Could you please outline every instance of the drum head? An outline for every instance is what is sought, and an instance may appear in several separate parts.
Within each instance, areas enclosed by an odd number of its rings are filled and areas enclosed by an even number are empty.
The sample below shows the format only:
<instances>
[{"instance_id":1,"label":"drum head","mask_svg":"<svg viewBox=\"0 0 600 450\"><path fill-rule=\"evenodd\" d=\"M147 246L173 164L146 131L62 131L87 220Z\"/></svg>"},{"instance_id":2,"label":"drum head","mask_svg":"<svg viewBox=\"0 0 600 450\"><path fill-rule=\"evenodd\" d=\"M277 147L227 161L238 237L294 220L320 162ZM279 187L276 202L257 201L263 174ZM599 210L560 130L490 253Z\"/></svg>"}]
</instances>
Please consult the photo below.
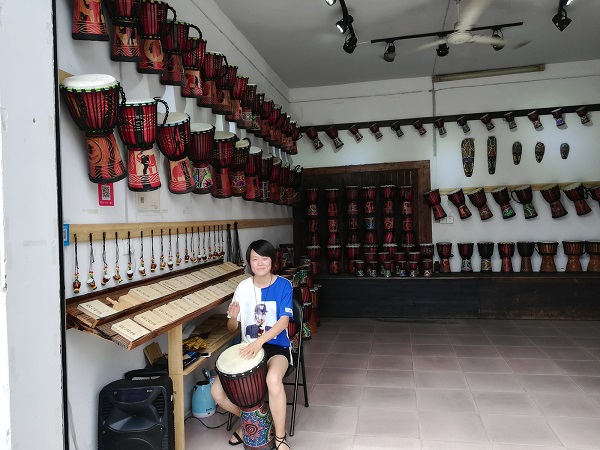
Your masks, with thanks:
<instances>
[{"instance_id":1,"label":"drum head","mask_svg":"<svg viewBox=\"0 0 600 450\"><path fill-rule=\"evenodd\" d=\"M250 144L248 141L244 140L240 140L235 143L235 147L239 149L241 149L250 148Z\"/></svg>"},{"instance_id":2,"label":"drum head","mask_svg":"<svg viewBox=\"0 0 600 450\"><path fill-rule=\"evenodd\" d=\"M178 112L169 112L167 119L164 126L175 125L180 124L190 120L190 116L186 113ZM157 125L162 126L166 113L157 112Z\"/></svg>"},{"instance_id":3,"label":"drum head","mask_svg":"<svg viewBox=\"0 0 600 450\"><path fill-rule=\"evenodd\" d=\"M501 192L507 189L504 185L503 187L500 187L495 189L490 192L495 193Z\"/></svg>"},{"instance_id":4,"label":"drum head","mask_svg":"<svg viewBox=\"0 0 600 450\"><path fill-rule=\"evenodd\" d=\"M240 343L242 344L237 344L230 347L221 353L216 362L216 367L219 372L232 375L245 373L257 367L261 363L265 356L265 352L262 348L253 359L245 359L241 357L239 353L240 349L248 345L247 343Z\"/></svg>"},{"instance_id":5,"label":"drum head","mask_svg":"<svg viewBox=\"0 0 600 450\"><path fill-rule=\"evenodd\" d=\"M141 105L156 104L157 102L155 99L151 98L134 98L126 100L125 105Z\"/></svg>"},{"instance_id":6,"label":"drum head","mask_svg":"<svg viewBox=\"0 0 600 450\"><path fill-rule=\"evenodd\" d=\"M114 86L118 83L116 79L110 75L104 74L85 74L83 75L78 75L65 78L61 84L66 88L77 90L86 90L106 88Z\"/></svg>"},{"instance_id":7,"label":"drum head","mask_svg":"<svg viewBox=\"0 0 600 450\"><path fill-rule=\"evenodd\" d=\"M540 187L540 191L546 191L558 187L558 185L556 184L549 184L551 185L547 185L541 188Z\"/></svg>"},{"instance_id":8,"label":"drum head","mask_svg":"<svg viewBox=\"0 0 600 450\"><path fill-rule=\"evenodd\" d=\"M456 189L448 193L447 196L451 196L458 193L463 189L461 188L457 188L459 189Z\"/></svg>"},{"instance_id":9,"label":"drum head","mask_svg":"<svg viewBox=\"0 0 600 450\"><path fill-rule=\"evenodd\" d=\"M577 188L582 184L578 182L567 185L563 189L564 192L569 191Z\"/></svg>"},{"instance_id":10,"label":"drum head","mask_svg":"<svg viewBox=\"0 0 600 450\"><path fill-rule=\"evenodd\" d=\"M268 153L263 153L262 158L264 160L269 160L269 159L273 160L274 158L272 154ZM317 188L316 190L318 190Z\"/></svg>"},{"instance_id":11,"label":"drum head","mask_svg":"<svg viewBox=\"0 0 600 450\"><path fill-rule=\"evenodd\" d=\"M213 125L208 123L191 123L190 126L190 132L195 133L203 133L211 131L211 129L215 129Z\"/></svg>"},{"instance_id":12,"label":"drum head","mask_svg":"<svg viewBox=\"0 0 600 450\"><path fill-rule=\"evenodd\" d=\"M526 189L531 188L531 185L524 185L526 186L521 186L514 189L514 191L521 191Z\"/></svg>"},{"instance_id":13,"label":"drum head","mask_svg":"<svg viewBox=\"0 0 600 450\"><path fill-rule=\"evenodd\" d=\"M282 163L282 160L278 157L274 156L273 159L273 164L274 166L279 165L283 164Z\"/></svg>"},{"instance_id":14,"label":"drum head","mask_svg":"<svg viewBox=\"0 0 600 450\"><path fill-rule=\"evenodd\" d=\"M221 131L215 131L214 140L217 141L228 141L233 140L236 136L235 134L231 132Z\"/></svg>"},{"instance_id":15,"label":"drum head","mask_svg":"<svg viewBox=\"0 0 600 450\"><path fill-rule=\"evenodd\" d=\"M262 149L258 147L254 146L251 146L249 152L250 155L260 154L262 151Z\"/></svg>"}]
</instances>

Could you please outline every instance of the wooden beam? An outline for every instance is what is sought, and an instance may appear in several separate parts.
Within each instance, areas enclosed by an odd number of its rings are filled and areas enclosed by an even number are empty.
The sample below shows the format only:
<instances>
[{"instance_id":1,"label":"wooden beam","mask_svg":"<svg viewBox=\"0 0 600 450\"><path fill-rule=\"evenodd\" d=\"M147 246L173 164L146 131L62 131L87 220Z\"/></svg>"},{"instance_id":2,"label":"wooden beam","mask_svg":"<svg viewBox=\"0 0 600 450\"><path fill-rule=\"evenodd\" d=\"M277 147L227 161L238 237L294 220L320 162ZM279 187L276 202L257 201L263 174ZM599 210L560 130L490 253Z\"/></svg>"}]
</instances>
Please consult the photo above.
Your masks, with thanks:
<instances>
[{"instance_id":1,"label":"wooden beam","mask_svg":"<svg viewBox=\"0 0 600 450\"><path fill-rule=\"evenodd\" d=\"M510 191L520 187L530 185L533 191L538 191L543 189L548 186L553 186L551 185L557 184L561 190L567 186L576 182L558 183L549 182L545 183L531 184L523 183L516 185L501 185L465 187L462 190L466 193L473 191L482 187L486 193L492 192L494 190L501 187L506 187ZM439 191L441 195L446 195L458 189L459 188L440 188ZM583 184L588 187L600 185L600 181L584 181Z\"/></svg>"}]
</instances>

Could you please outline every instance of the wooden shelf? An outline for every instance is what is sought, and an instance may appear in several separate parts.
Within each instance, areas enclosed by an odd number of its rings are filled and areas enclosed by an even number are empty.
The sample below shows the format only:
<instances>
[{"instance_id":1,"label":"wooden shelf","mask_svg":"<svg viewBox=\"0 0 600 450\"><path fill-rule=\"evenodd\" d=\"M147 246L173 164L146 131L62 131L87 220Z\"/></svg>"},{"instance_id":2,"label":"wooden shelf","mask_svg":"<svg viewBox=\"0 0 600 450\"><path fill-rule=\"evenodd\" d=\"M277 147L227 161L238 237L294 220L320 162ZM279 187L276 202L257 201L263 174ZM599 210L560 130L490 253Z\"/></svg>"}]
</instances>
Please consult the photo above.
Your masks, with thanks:
<instances>
[{"instance_id":1,"label":"wooden shelf","mask_svg":"<svg viewBox=\"0 0 600 450\"><path fill-rule=\"evenodd\" d=\"M561 190L567 186L577 182L559 182L551 182L533 184L521 183L517 185L506 185L484 186L464 187L462 188L465 193L481 188L483 188L486 193L489 193L498 188L502 187L506 187L510 191L520 187L530 185L533 191L538 191L550 185L557 184ZM446 195L454 191L459 188L440 188L439 191L441 195ZM600 181L583 181L584 186L589 187L600 184Z\"/></svg>"},{"instance_id":2,"label":"wooden shelf","mask_svg":"<svg viewBox=\"0 0 600 450\"><path fill-rule=\"evenodd\" d=\"M217 353L233 339L240 335L240 331L239 329L232 333L228 333L222 336L215 344L209 346L204 350L211 352L211 354ZM187 366L183 371L183 375L185 376L190 374L210 358L201 358Z\"/></svg>"}]
</instances>

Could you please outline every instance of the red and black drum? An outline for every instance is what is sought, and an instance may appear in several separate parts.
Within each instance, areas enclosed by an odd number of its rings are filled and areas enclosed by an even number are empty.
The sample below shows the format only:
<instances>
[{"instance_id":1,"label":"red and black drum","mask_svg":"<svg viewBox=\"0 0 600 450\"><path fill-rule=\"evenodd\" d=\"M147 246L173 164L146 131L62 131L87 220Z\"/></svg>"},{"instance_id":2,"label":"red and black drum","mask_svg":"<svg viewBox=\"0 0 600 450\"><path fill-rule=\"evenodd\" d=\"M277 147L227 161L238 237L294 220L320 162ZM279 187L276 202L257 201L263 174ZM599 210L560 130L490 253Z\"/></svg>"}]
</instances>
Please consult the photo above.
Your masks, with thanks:
<instances>
[{"instance_id":1,"label":"red and black drum","mask_svg":"<svg viewBox=\"0 0 600 450\"><path fill-rule=\"evenodd\" d=\"M464 220L471 216L472 214L468 207L466 206L465 201L465 197L462 188L460 188L453 191L447 195L452 204L458 208L460 219Z\"/></svg>"},{"instance_id":2,"label":"red and black drum","mask_svg":"<svg viewBox=\"0 0 600 450\"><path fill-rule=\"evenodd\" d=\"M440 220L446 217L447 215L444 210L441 204L441 199L439 189L434 189L423 194L424 199L433 212L435 220Z\"/></svg>"},{"instance_id":3,"label":"red and black drum","mask_svg":"<svg viewBox=\"0 0 600 450\"><path fill-rule=\"evenodd\" d=\"M594 200L600 203L600 184L596 184L588 187L586 185L585 190L588 196L592 198Z\"/></svg>"},{"instance_id":4,"label":"red and black drum","mask_svg":"<svg viewBox=\"0 0 600 450\"><path fill-rule=\"evenodd\" d=\"M229 175L232 193L233 196L242 196L246 193L245 171L249 158L249 153L251 146L250 138L245 138L236 142L233 151L233 157L231 165L231 170Z\"/></svg>"},{"instance_id":5,"label":"red and black drum","mask_svg":"<svg viewBox=\"0 0 600 450\"><path fill-rule=\"evenodd\" d=\"M582 266L580 260L580 256L585 253L585 241L562 241L563 249L564 253L567 257L567 263L565 268L565 272L582 272Z\"/></svg>"},{"instance_id":6,"label":"red and black drum","mask_svg":"<svg viewBox=\"0 0 600 450\"><path fill-rule=\"evenodd\" d=\"M216 92L217 98L212 110L213 114L226 115L232 113L231 92L237 76L238 66L232 65L228 65L221 77L216 80Z\"/></svg>"},{"instance_id":7,"label":"red and black drum","mask_svg":"<svg viewBox=\"0 0 600 450\"><path fill-rule=\"evenodd\" d=\"M491 259L493 254L494 248L494 242L478 242L477 245L478 250L481 260L480 272L491 272L492 268Z\"/></svg>"},{"instance_id":8,"label":"red and black drum","mask_svg":"<svg viewBox=\"0 0 600 450\"><path fill-rule=\"evenodd\" d=\"M192 123L190 126L190 159L192 163L195 183L194 193L203 194L207 194L212 193L214 187L213 182L212 171L209 162L214 142L215 127L211 124L207 123Z\"/></svg>"},{"instance_id":9,"label":"red and black drum","mask_svg":"<svg viewBox=\"0 0 600 450\"><path fill-rule=\"evenodd\" d=\"M273 163L272 167L271 176L269 180L269 201L272 203L277 203L279 200L279 175L281 170L282 164L282 160L278 157L275 156L273 159Z\"/></svg>"},{"instance_id":10,"label":"red and black drum","mask_svg":"<svg viewBox=\"0 0 600 450\"><path fill-rule=\"evenodd\" d=\"M107 183L119 181L127 175L114 134L114 128L117 123L118 117L119 96L122 91L120 84L113 76L102 74L88 74L65 78L61 84L60 91L67 105L70 115L79 129L85 133L87 141L86 152L88 156L89 176L90 181L97 183Z\"/></svg>"},{"instance_id":11,"label":"red and black drum","mask_svg":"<svg viewBox=\"0 0 600 450\"><path fill-rule=\"evenodd\" d=\"M361 188L364 204L364 213L368 215L375 214L375 204L376 190L376 186L365 186Z\"/></svg>"},{"instance_id":12,"label":"red and black drum","mask_svg":"<svg viewBox=\"0 0 600 450\"><path fill-rule=\"evenodd\" d=\"M260 131L255 133L259 137L263 138L265 141L270 138L269 119L274 106L274 101L271 99L265 98L262 104L262 108L260 112Z\"/></svg>"},{"instance_id":13,"label":"red and black drum","mask_svg":"<svg viewBox=\"0 0 600 450\"><path fill-rule=\"evenodd\" d=\"M497 245L499 254L501 258L501 272L506 273L513 273L512 258L514 254L515 246L515 242L498 242Z\"/></svg>"},{"instance_id":14,"label":"red and black drum","mask_svg":"<svg viewBox=\"0 0 600 450\"><path fill-rule=\"evenodd\" d=\"M562 204L560 200L560 189L557 183L540 188L540 192L545 200L550 204L552 218L556 219L564 216L568 213Z\"/></svg>"},{"instance_id":15,"label":"red and black drum","mask_svg":"<svg viewBox=\"0 0 600 450\"><path fill-rule=\"evenodd\" d=\"M267 390L266 380L267 364L265 353L262 348L251 360L240 357L240 349L249 344L242 343L231 346L220 354L216 362L216 370L225 393L231 402L240 407L244 446L247 449L272 449L275 435L275 430L271 413L264 401Z\"/></svg>"},{"instance_id":16,"label":"red and black drum","mask_svg":"<svg viewBox=\"0 0 600 450\"><path fill-rule=\"evenodd\" d=\"M196 186L194 178L192 164L187 156L182 159L174 161L169 160L170 173L169 184L169 191L175 194L185 194L193 191Z\"/></svg>"},{"instance_id":17,"label":"red and black drum","mask_svg":"<svg viewBox=\"0 0 600 450\"><path fill-rule=\"evenodd\" d=\"M434 255L434 244L432 243L420 243L419 245L419 249L421 254L421 258L422 260L427 259L432 259Z\"/></svg>"},{"instance_id":18,"label":"red and black drum","mask_svg":"<svg viewBox=\"0 0 600 450\"><path fill-rule=\"evenodd\" d=\"M600 272L600 241L585 241L585 247L586 251L590 256L587 268L587 272Z\"/></svg>"},{"instance_id":19,"label":"red and black drum","mask_svg":"<svg viewBox=\"0 0 600 450\"><path fill-rule=\"evenodd\" d=\"M241 117L237 121L237 127L241 129L250 129L252 126L252 110L255 103L256 98L257 84L246 84L243 95L241 101Z\"/></svg>"},{"instance_id":20,"label":"red and black drum","mask_svg":"<svg viewBox=\"0 0 600 450\"><path fill-rule=\"evenodd\" d=\"M529 219L537 217L538 215L533 204L533 198L532 187L529 185L519 187L511 191L511 197L518 203L522 204L524 211L525 219Z\"/></svg>"},{"instance_id":21,"label":"red and black drum","mask_svg":"<svg viewBox=\"0 0 600 450\"><path fill-rule=\"evenodd\" d=\"M226 120L229 122L236 122L242 120L242 102L249 79L249 77L237 75L234 82L233 87L231 90L231 108L232 112L226 115Z\"/></svg>"},{"instance_id":22,"label":"red and black drum","mask_svg":"<svg viewBox=\"0 0 600 450\"><path fill-rule=\"evenodd\" d=\"M412 207L413 188L409 185L405 185L403 186L399 186L398 189L399 198L401 202L401 215L412 215L413 212Z\"/></svg>"},{"instance_id":23,"label":"red and black drum","mask_svg":"<svg viewBox=\"0 0 600 450\"><path fill-rule=\"evenodd\" d=\"M269 116L268 121L267 135L263 139L267 142L274 146L277 144L276 139L276 127L278 123L282 113L282 106L274 104Z\"/></svg>"},{"instance_id":24,"label":"red and black drum","mask_svg":"<svg viewBox=\"0 0 600 450\"><path fill-rule=\"evenodd\" d=\"M507 187L503 186L495 189L491 191L492 196L501 209L502 217L504 219L508 219L515 216L516 214L510 203L510 196Z\"/></svg>"},{"instance_id":25,"label":"red and black drum","mask_svg":"<svg viewBox=\"0 0 600 450\"><path fill-rule=\"evenodd\" d=\"M199 37L189 37L187 40L185 50L182 56L183 63L185 84L181 87L181 96L189 98L196 98L201 97L203 93L202 88L202 79L200 71L204 61L207 41L203 39L201 33Z\"/></svg>"},{"instance_id":26,"label":"red and black drum","mask_svg":"<svg viewBox=\"0 0 600 450\"><path fill-rule=\"evenodd\" d=\"M576 209L577 215L585 215L591 212L591 209L585 199L587 198L587 193L582 183L572 183L563 188L563 191L568 198L573 202Z\"/></svg>"},{"instance_id":27,"label":"red and black drum","mask_svg":"<svg viewBox=\"0 0 600 450\"><path fill-rule=\"evenodd\" d=\"M258 176L258 172L262 157L262 149L255 146L251 146L249 152L248 161L245 168L245 181L246 191L244 195L244 199L250 201L258 201L260 194L260 189Z\"/></svg>"},{"instance_id":28,"label":"red and black drum","mask_svg":"<svg viewBox=\"0 0 600 450\"><path fill-rule=\"evenodd\" d=\"M554 258L557 252L558 246L558 242L554 241L543 241L536 243L536 250L542 257L540 268L540 272L551 273L557 272L555 264Z\"/></svg>"},{"instance_id":29,"label":"red and black drum","mask_svg":"<svg viewBox=\"0 0 600 450\"><path fill-rule=\"evenodd\" d=\"M138 40L138 28L141 0L105 0L104 4L111 18L111 23L113 27L113 34L110 59L114 61L137 62L141 60L141 55Z\"/></svg>"},{"instance_id":30,"label":"red and black drum","mask_svg":"<svg viewBox=\"0 0 600 450\"><path fill-rule=\"evenodd\" d=\"M185 86L186 82L184 75L183 56L185 51L187 53L189 34L190 28L195 29L201 38L202 34L198 27L192 24L185 22L173 20L167 22L166 32L162 40L162 44L164 53L165 71L161 76L160 83L166 85Z\"/></svg>"},{"instance_id":31,"label":"red and black drum","mask_svg":"<svg viewBox=\"0 0 600 450\"><path fill-rule=\"evenodd\" d=\"M457 245L459 253L462 259L461 266L461 272L473 272L472 264L471 260L474 248L474 243L470 242L466 243L460 243L460 241Z\"/></svg>"},{"instance_id":32,"label":"red and black drum","mask_svg":"<svg viewBox=\"0 0 600 450\"><path fill-rule=\"evenodd\" d=\"M453 256L452 251L452 242L437 242L436 245L438 255L440 259L440 273L451 273L450 262L450 258Z\"/></svg>"},{"instance_id":33,"label":"red and black drum","mask_svg":"<svg viewBox=\"0 0 600 450\"><path fill-rule=\"evenodd\" d=\"M141 60L137 65L137 71L141 73L154 74L162 74L165 70L164 59L164 55L162 47L162 39L165 35L167 23L167 16L170 9L173 13L173 20L176 20L176 11L166 3L159 0L142 0L140 11L140 20L138 28L140 39Z\"/></svg>"},{"instance_id":34,"label":"red and black drum","mask_svg":"<svg viewBox=\"0 0 600 450\"><path fill-rule=\"evenodd\" d=\"M177 161L185 158L189 155L190 145L190 118L188 114L180 112L170 112L166 114L158 112L157 115L158 132L157 137L158 147L163 155L172 161Z\"/></svg>"},{"instance_id":35,"label":"red and black drum","mask_svg":"<svg viewBox=\"0 0 600 450\"><path fill-rule=\"evenodd\" d=\"M120 108L119 118L117 128L122 141L127 147L129 151L128 166L128 186L131 191L150 191L160 188L161 184L153 148L157 138L157 103L167 104L159 98L149 98L147 99L129 99Z\"/></svg>"},{"instance_id":36,"label":"red and black drum","mask_svg":"<svg viewBox=\"0 0 600 450\"><path fill-rule=\"evenodd\" d=\"M108 41L109 37L102 9L101 0L75 0L73 6L72 38L78 40Z\"/></svg>"},{"instance_id":37,"label":"red and black drum","mask_svg":"<svg viewBox=\"0 0 600 450\"><path fill-rule=\"evenodd\" d=\"M259 167L258 174L260 190L260 195L257 201L262 202L270 202L270 197L269 180L271 179L271 175L273 171L274 157L272 154L263 152L261 161ZM316 214L316 203L315 206L315 216ZM310 216L310 210L309 213Z\"/></svg>"},{"instance_id":38,"label":"red and black drum","mask_svg":"<svg viewBox=\"0 0 600 450\"><path fill-rule=\"evenodd\" d=\"M531 273L532 271L531 257L535 249L535 242L531 241L518 241L516 244L518 253L521 258L520 267L520 273Z\"/></svg>"},{"instance_id":39,"label":"red and black drum","mask_svg":"<svg viewBox=\"0 0 600 450\"><path fill-rule=\"evenodd\" d=\"M202 67L202 95L197 98L197 106L211 108L216 106L218 100L217 93L216 80L220 78L225 74L229 67L225 55L218 52L205 52L205 55Z\"/></svg>"},{"instance_id":40,"label":"red and black drum","mask_svg":"<svg viewBox=\"0 0 600 450\"><path fill-rule=\"evenodd\" d=\"M493 214L487 205L487 201L484 189L482 188L477 188L467 194L467 195L472 203L478 210L482 221L487 220L493 216Z\"/></svg>"},{"instance_id":41,"label":"red and black drum","mask_svg":"<svg viewBox=\"0 0 600 450\"><path fill-rule=\"evenodd\" d=\"M229 168L233 160L234 147L239 138L234 133L223 131L216 131L214 137L214 143L213 150L211 154L211 164L215 170L214 177L214 188L212 195L217 198L228 198L232 196L231 186L229 176Z\"/></svg>"},{"instance_id":42,"label":"red and black drum","mask_svg":"<svg viewBox=\"0 0 600 450\"><path fill-rule=\"evenodd\" d=\"M259 137L262 129L261 124L261 118L265 96L265 93L261 93L257 92L254 98L254 102L251 107L252 109L252 125L247 131Z\"/></svg>"},{"instance_id":43,"label":"red and black drum","mask_svg":"<svg viewBox=\"0 0 600 450\"><path fill-rule=\"evenodd\" d=\"M290 166L288 162L282 162L281 167L279 173L278 183L279 189L279 198L275 202L276 204L281 205L287 205L287 185L289 181L290 175Z\"/></svg>"}]
</instances>

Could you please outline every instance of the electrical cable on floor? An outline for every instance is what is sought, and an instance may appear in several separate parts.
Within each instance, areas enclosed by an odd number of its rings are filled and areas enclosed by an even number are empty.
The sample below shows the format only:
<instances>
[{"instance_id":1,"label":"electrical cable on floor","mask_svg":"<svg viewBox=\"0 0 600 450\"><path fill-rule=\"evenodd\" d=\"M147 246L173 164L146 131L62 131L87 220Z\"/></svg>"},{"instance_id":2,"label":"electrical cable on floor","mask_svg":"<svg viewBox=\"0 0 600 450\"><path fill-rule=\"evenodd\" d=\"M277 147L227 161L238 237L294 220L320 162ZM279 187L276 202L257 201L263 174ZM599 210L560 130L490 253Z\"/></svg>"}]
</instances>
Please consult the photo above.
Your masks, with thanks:
<instances>
[{"instance_id":1,"label":"electrical cable on floor","mask_svg":"<svg viewBox=\"0 0 600 450\"><path fill-rule=\"evenodd\" d=\"M184 421L185 422L189 419L195 419L200 422L203 426L209 429L216 429L221 427L227 424L228 420L221 424L216 426L210 426L205 423L199 418L192 415L187 417ZM225 415L230 413L227 412L222 412L216 411L215 414Z\"/></svg>"}]
</instances>

